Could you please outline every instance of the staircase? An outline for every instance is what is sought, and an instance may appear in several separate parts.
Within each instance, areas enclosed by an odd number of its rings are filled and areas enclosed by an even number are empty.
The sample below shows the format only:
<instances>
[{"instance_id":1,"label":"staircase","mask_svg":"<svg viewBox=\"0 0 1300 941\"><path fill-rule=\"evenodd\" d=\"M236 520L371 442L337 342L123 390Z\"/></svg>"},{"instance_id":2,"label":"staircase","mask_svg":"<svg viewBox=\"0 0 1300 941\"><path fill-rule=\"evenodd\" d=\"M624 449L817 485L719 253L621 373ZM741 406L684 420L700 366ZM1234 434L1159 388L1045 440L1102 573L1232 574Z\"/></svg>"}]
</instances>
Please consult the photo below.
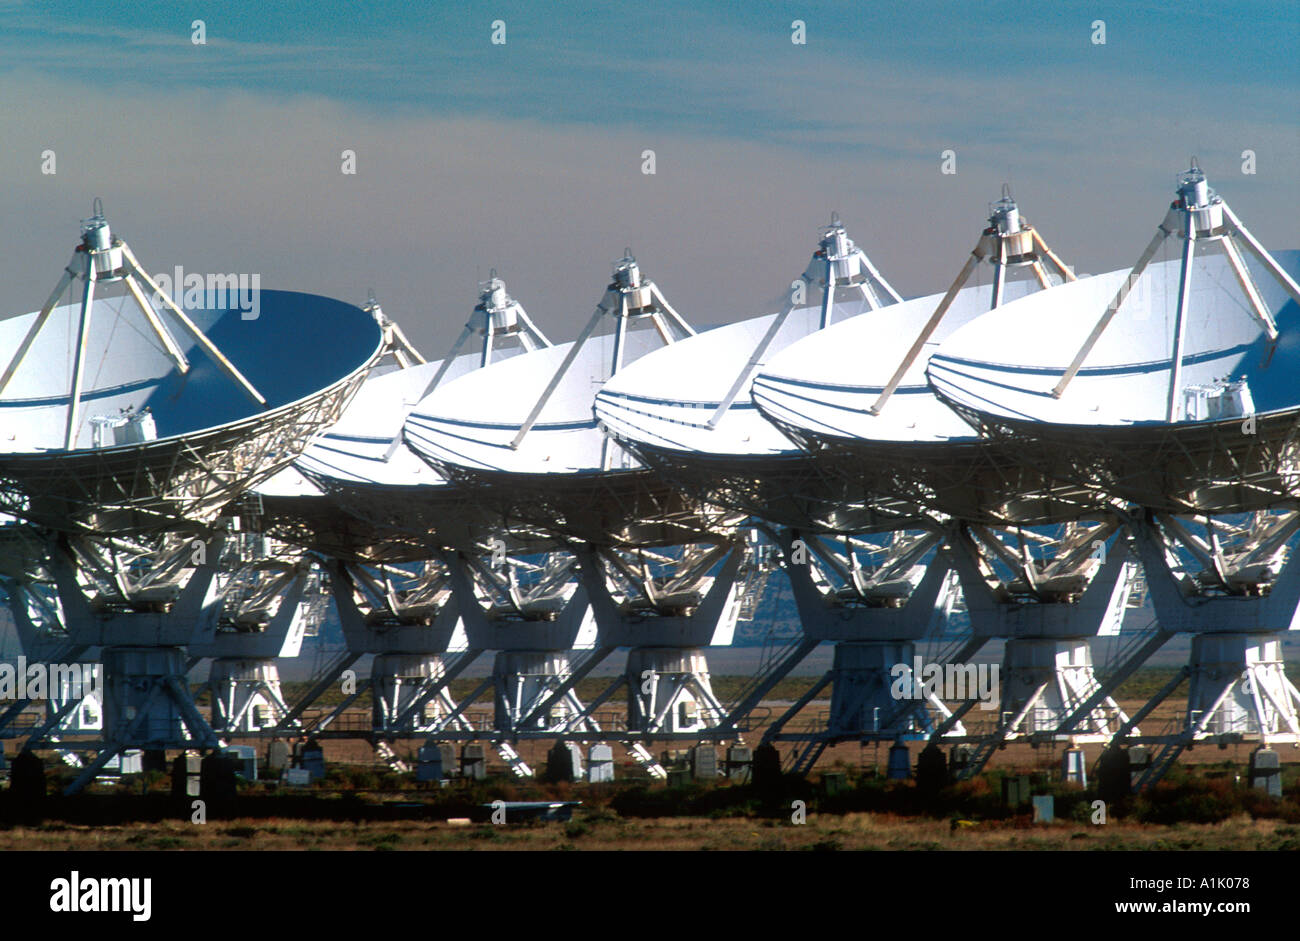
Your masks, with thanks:
<instances>
[{"instance_id":1,"label":"staircase","mask_svg":"<svg viewBox=\"0 0 1300 941\"><path fill-rule=\"evenodd\" d=\"M297 721L305 710L321 696L339 677L345 670L360 658L360 654L344 649L328 661L322 670L317 672L319 679L291 705L287 714L281 719L276 728L281 731L297 726Z\"/></svg>"},{"instance_id":2,"label":"staircase","mask_svg":"<svg viewBox=\"0 0 1300 941\"><path fill-rule=\"evenodd\" d=\"M803 778L809 773L829 744L824 740L810 741L805 745L802 751L794 750L791 754L795 756L793 763L790 765L789 772Z\"/></svg>"},{"instance_id":3,"label":"staircase","mask_svg":"<svg viewBox=\"0 0 1300 941\"><path fill-rule=\"evenodd\" d=\"M399 757L388 742L381 739L374 742L374 748L377 755L391 770L404 773L411 770L408 764Z\"/></svg>"},{"instance_id":4,"label":"staircase","mask_svg":"<svg viewBox=\"0 0 1300 941\"><path fill-rule=\"evenodd\" d=\"M736 595L738 610L737 621L752 621L761 602L772 570L771 566L762 560L749 561L748 557L742 565L741 579Z\"/></svg>"},{"instance_id":5,"label":"staircase","mask_svg":"<svg viewBox=\"0 0 1300 941\"><path fill-rule=\"evenodd\" d=\"M1155 785L1165 774L1189 743L1185 739L1166 743L1160 752L1137 781L1134 790L1140 792L1147 790Z\"/></svg>"},{"instance_id":6,"label":"staircase","mask_svg":"<svg viewBox=\"0 0 1300 941\"><path fill-rule=\"evenodd\" d=\"M516 777L525 778L533 778L533 771L516 751L511 744L504 742L497 742L495 747L499 755L507 764Z\"/></svg>"},{"instance_id":7,"label":"staircase","mask_svg":"<svg viewBox=\"0 0 1300 941\"><path fill-rule=\"evenodd\" d=\"M799 635L783 644L769 633L765 641L758 668L750 679L730 703L726 704L726 712L733 720L742 719L765 694L818 645L819 641ZM743 713L737 714L743 705Z\"/></svg>"},{"instance_id":8,"label":"staircase","mask_svg":"<svg viewBox=\"0 0 1300 941\"><path fill-rule=\"evenodd\" d=\"M640 742L625 742L624 745L630 757L645 771L653 778L660 780L667 780L667 772L662 766Z\"/></svg>"},{"instance_id":9,"label":"staircase","mask_svg":"<svg viewBox=\"0 0 1300 941\"><path fill-rule=\"evenodd\" d=\"M1146 626L1135 632L1125 640L1106 659L1098 673L1098 681L1104 681L1109 679L1112 674L1122 666L1145 644L1154 636L1158 629L1156 620L1153 618Z\"/></svg>"},{"instance_id":10,"label":"staircase","mask_svg":"<svg viewBox=\"0 0 1300 941\"><path fill-rule=\"evenodd\" d=\"M967 780L980 773L1004 739L1002 733L996 733L982 740L972 755L968 763L956 776L956 780Z\"/></svg>"}]
</instances>

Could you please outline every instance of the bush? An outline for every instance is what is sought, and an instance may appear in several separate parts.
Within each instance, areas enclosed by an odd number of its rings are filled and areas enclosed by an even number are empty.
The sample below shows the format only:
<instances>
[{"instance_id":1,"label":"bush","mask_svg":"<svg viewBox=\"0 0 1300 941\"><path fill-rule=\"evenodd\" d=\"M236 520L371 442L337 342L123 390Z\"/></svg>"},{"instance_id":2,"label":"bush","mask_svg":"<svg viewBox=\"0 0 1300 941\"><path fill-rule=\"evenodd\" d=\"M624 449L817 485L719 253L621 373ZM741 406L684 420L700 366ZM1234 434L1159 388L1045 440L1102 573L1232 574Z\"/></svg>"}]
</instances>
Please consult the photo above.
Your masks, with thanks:
<instances>
[{"instance_id":1,"label":"bush","mask_svg":"<svg viewBox=\"0 0 1300 941\"><path fill-rule=\"evenodd\" d=\"M334 765L328 769L323 780L325 785L350 790L371 790L380 788L381 777L377 769L368 766L348 765Z\"/></svg>"},{"instance_id":2,"label":"bush","mask_svg":"<svg viewBox=\"0 0 1300 941\"><path fill-rule=\"evenodd\" d=\"M1162 824L1185 823L1217 823L1244 812L1242 793L1231 783L1225 780L1199 781L1185 779L1181 781L1162 781L1135 801L1134 814L1140 822Z\"/></svg>"}]
</instances>

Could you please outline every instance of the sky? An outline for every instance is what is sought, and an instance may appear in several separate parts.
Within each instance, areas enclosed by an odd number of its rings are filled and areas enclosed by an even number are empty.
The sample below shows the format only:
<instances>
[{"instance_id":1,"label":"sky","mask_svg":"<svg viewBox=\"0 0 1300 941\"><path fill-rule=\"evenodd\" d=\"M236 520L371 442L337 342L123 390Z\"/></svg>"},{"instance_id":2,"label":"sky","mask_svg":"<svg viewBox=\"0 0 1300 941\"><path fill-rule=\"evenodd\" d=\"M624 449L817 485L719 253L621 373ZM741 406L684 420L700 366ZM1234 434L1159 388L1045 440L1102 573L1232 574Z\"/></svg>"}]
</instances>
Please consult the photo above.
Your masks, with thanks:
<instances>
[{"instance_id":1,"label":"sky","mask_svg":"<svg viewBox=\"0 0 1300 941\"><path fill-rule=\"evenodd\" d=\"M1268 247L1300 248L1299 5L1292 3L684 3L584 5L509 3L85 3L0 1L0 317L37 309L60 273L95 196L102 197L109 221L151 271L259 273L263 287L314 292L360 303L371 289L426 356L439 356L458 334L491 267L553 341L571 339L587 319L626 246L687 319L702 326L769 312L805 265L832 210L904 296L942 291L957 273L1004 181L1052 248L1082 273L1130 266L1163 216L1179 172L1195 154L1215 187ZM355 174L343 173L343 151L355 151ZM941 173L947 150L955 152L956 174ZM806 43L792 43L794 20L803 21ZM645 150L654 151L655 173L643 173ZM1242 173L1246 150L1254 152L1255 173Z\"/></svg>"}]
</instances>

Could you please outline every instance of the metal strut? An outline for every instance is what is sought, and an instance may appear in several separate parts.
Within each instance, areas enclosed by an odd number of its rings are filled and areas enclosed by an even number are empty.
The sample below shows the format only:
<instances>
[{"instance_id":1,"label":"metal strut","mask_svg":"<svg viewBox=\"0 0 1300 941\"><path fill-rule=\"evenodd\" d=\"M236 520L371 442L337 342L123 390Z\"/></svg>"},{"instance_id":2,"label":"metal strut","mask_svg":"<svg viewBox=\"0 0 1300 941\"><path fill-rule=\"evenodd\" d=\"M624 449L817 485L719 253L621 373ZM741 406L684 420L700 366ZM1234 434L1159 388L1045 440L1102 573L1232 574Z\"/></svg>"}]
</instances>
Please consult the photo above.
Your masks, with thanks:
<instances>
[{"instance_id":1,"label":"metal strut","mask_svg":"<svg viewBox=\"0 0 1300 941\"><path fill-rule=\"evenodd\" d=\"M1181 374L1183 334L1190 297L1190 282L1195 240L1219 241L1246 299L1249 313L1265 331L1270 344L1275 344L1278 336L1276 323L1265 307L1234 238L1240 238L1248 249L1296 303L1300 304L1300 286L1253 236L1224 200L1206 186L1204 177L1194 159L1178 191L1179 198L1171 206L1157 231L1052 392L1053 397L1060 398L1083 364L1164 241L1172 235L1180 235L1188 241L1184 247L1167 416L1167 421L1174 422L1177 411L1176 395ZM1215 225L1213 213L1222 213L1222 225ZM1206 213L1211 213L1209 222L1204 221ZM1177 231L1181 215L1182 231Z\"/></svg>"},{"instance_id":2,"label":"metal strut","mask_svg":"<svg viewBox=\"0 0 1300 941\"><path fill-rule=\"evenodd\" d=\"M1032 268L1042 288L1047 289L1051 287L1040 260L1023 250L1026 234L1030 244L1056 267L1064 281L1075 281L1075 276L1048 247L1037 230L1021 218L1008 186L1004 185L1002 198L989 218L990 226L983 232L959 273L920 332L874 403L867 411L872 415L879 415L919 357L925 346L948 312L959 293L979 264L991 255L993 241L997 241L997 254L993 260L994 278L989 309L995 309L1002 304L1008 265L1026 257L1033 258ZM1009 257L1009 245L1013 239L1021 248L1014 258Z\"/></svg>"}]
</instances>

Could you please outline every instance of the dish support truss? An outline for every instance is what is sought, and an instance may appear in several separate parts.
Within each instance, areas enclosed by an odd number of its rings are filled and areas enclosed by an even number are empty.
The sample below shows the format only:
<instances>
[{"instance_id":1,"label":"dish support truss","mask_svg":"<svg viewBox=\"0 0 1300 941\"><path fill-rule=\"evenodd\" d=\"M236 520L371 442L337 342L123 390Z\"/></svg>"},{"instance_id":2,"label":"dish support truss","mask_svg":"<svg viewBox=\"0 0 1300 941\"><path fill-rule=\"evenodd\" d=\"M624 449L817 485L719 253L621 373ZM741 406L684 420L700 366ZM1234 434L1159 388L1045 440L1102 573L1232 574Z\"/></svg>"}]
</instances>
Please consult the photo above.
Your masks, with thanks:
<instances>
[{"instance_id":1,"label":"dish support truss","mask_svg":"<svg viewBox=\"0 0 1300 941\"><path fill-rule=\"evenodd\" d=\"M127 446L72 452L56 461L41 455L6 455L0 458L0 511L39 525L102 536L125 533L154 534L191 523L211 523L237 496L291 463L316 431L335 422L365 377L369 363L322 393L257 416L203 433L143 446Z\"/></svg>"},{"instance_id":2,"label":"dish support truss","mask_svg":"<svg viewBox=\"0 0 1300 941\"><path fill-rule=\"evenodd\" d=\"M1052 287L1047 268L1052 267L1062 283L1076 280L1075 275L1046 244L1037 230L1022 217L1008 185L1004 185L1001 199L991 208L989 222L962 268L869 410L871 415L879 415L923 351L927 342L941 323L959 293L981 263L986 261L992 265L994 273L989 309L995 309L1002 304L1008 269L1028 266L1043 290Z\"/></svg>"},{"instance_id":3,"label":"dish support truss","mask_svg":"<svg viewBox=\"0 0 1300 941\"><path fill-rule=\"evenodd\" d=\"M673 488L694 498L702 506L716 507L719 511L761 519L769 523L806 532L857 533L907 526L918 516L915 504L882 498L850 483L832 472L820 458L801 451L736 460L731 454L714 459L696 454L683 461L677 454L624 439L624 445Z\"/></svg>"},{"instance_id":4,"label":"dish support truss","mask_svg":"<svg viewBox=\"0 0 1300 941\"><path fill-rule=\"evenodd\" d=\"M308 571L299 562L266 559L266 546L236 548L227 532L217 530L206 539L171 536L152 545L45 534L40 559L23 577L6 577L5 589L27 653L51 666L98 660L102 685L102 723L88 727L81 722L88 704L94 706L100 690L61 698L28 736L25 748L56 748L70 765L72 744L64 737L98 731L97 742L78 741L76 746L93 748L95 756L65 793L77 793L114 758L129 750L207 749L224 747L221 736L271 724L286 708L280 693L276 658L295 655L302 639L302 587ZM207 685L213 697L213 722L200 715L186 676L206 655L216 658ZM19 700L0 714L0 735L17 729L17 721L31 700Z\"/></svg>"},{"instance_id":5,"label":"dish support truss","mask_svg":"<svg viewBox=\"0 0 1300 941\"><path fill-rule=\"evenodd\" d=\"M828 485L849 498L848 514L839 510L840 519L820 507L814 524L838 531L863 532L853 526L853 516L866 517L874 509L879 516L893 515L903 521L925 512L997 526L1042 525L1093 516L1106 510L1107 501L1095 491L1079 484L1066 484L1019 460L1020 452L999 442L974 437L927 442L884 442L833 436L792 425L766 412L764 416L809 454L808 462ZM750 503L771 491L762 481L740 481L734 492ZM810 471L802 480L809 486L817 486ZM971 420L960 408L953 410Z\"/></svg>"},{"instance_id":6,"label":"dish support truss","mask_svg":"<svg viewBox=\"0 0 1300 941\"><path fill-rule=\"evenodd\" d=\"M49 319L59 299L78 281L82 282L82 296L78 316L77 344L66 416L64 451L74 451L81 429L81 409L87 346L97 285L122 282L150 328L181 375L189 372L190 365L174 336L146 298L142 282L168 310L186 335L192 339L227 377L257 406L266 408L267 400L221 352L144 270L127 244L112 233L103 212L100 200L95 199L93 216L82 223L81 240L51 293L0 377L0 393L5 389Z\"/></svg>"},{"instance_id":7,"label":"dish support truss","mask_svg":"<svg viewBox=\"0 0 1300 941\"><path fill-rule=\"evenodd\" d=\"M1287 411L1214 421L1147 426L1140 435L1132 428L1088 428L1001 419L975 413L955 404L952 408L980 430L983 468L973 466L967 475L990 491L1012 495L1017 478L1032 485L1034 480L1071 482L1039 488L1064 511L1072 504L1083 509L1101 504L1106 493L1154 511L1181 515L1258 511L1300 496L1300 425L1294 412Z\"/></svg>"},{"instance_id":8,"label":"dish support truss","mask_svg":"<svg viewBox=\"0 0 1300 941\"><path fill-rule=\"evenodd\" d=\"M680 545L737 527L743 515L703 503L674 488L650 470L641 468L590 474L545 474L485 472L453 465L443 465L437 468L473 498L465 497L479 512L480 520L511 540L527 544L565 545L573 541L635 550L639 547ZM455 545L459 542L446 526L438 534Z\"/></svg>"},{"instance_id":9,"label":"dish support truss","mask_svg":"<svg viewBox=\"0 0 1300 941\"><path fill-rule=\"evenodd\" d=\"M638 264L628 248L623 258L614 264L613 278L597 307L530 411L509 446L516 450L531 430L586 343L604 319L612 316L615 321L615 336L608 376L613 377L622 367L628 326L631 320L649 320L666 346L695 334L694 329L677 313L654 282L642 275ZM602 468L608 470L613 466L612 441L607 440L602 455Z\"/></svg>"},{"instance_id":10,"label":"dish support truss","mask_svg":"<svg viewBox=\"0 0 1300 941\"><path fill-rule=\"evenodd\" d=\"M496 269L491 269L488 281L480 285L479 301L462 331L443 360L439 368L417 401L421 401L437 388L471 336L477 333L483 338L480 356L480 368L491 364L496 347L505 340L513 340L527 353L553 345L543 333L537 328L520 303L508 294L504 281L497 277Z\"/></svg>"},{"instance_id":11,"label":"dish support truss","mask_svg":"<svg viewBox=\"0 0 1300 941\"><path fill-rule=\"evenodd\" d=\"M856 290L872 311L889 304L901 302L902 298L879 273L870 259L849 237L837 214L833 215L807 268L791 285L789 300L760 339L749 359L707 422L707 427L715 428L749 383L756 369L763 361L771 344L790 315L802 301L807 287L819 289L822 295L819 329L824 329L830 325L836 292L840 290Z\"/></svg>"}]
</instances>

